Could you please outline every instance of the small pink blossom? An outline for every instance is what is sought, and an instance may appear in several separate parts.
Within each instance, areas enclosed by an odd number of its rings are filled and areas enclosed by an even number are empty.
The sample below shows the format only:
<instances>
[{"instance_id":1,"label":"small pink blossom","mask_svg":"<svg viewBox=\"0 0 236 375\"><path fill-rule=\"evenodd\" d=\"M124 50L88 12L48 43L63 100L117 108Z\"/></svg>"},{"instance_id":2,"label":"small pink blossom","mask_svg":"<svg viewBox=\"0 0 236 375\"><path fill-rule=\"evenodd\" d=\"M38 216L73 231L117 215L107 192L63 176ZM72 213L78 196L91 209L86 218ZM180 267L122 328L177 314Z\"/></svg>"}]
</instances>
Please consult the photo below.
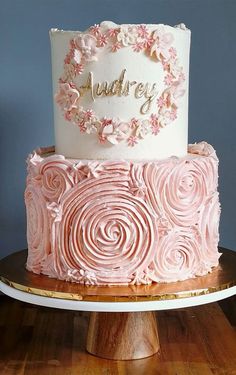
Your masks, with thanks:
<instances>
[{"instance_id":1,"label":"small pink blossom","mask_svg":"<svg viewBox=\"0 0 236 375\"><path fill-rule=\"evenodd\" d=\"M160 131L160 126L158 123L154 125L152 125L152 134L156 136L156 134L157 136Z\"/></svg>"},{"instance_id":2,"label":"small pink blossom","mask_svg":"<svg viewBox=\"0 0 236 375\"><path fill-rule=\"evenodd\" d=\"M114 52L118 51L122 46L123 45L119 42L114 43L111 47L111 51Z\"/></svg>"},{"instance_id":3,"label":"small pink blossom","mask_svg":"<svg viewBox=\"0 0 236 375\"><path fill-rule=\"evenodd\" d=\"M85 121L83 120L81 120L78 125L81 133L85 133L86 132L86 128Z\"/></svg>"},{"instance_id":4,"label":"small pink blossom","mask_svg":"<svg viewBox=\"0 0 236 375\"><path fill-rule=\"evenodd\" d=\"M137 144L138 144L138 138L136 136L132 136L132 134L127 140L128 146L133 147Z\"/></svg>"},{"instance_id":5,"label":"small pink blossom","mask_svg":"<svg viewBox=\"0 0 236 375\"><path fill-rule=\"evenodd\" d=\"M158 107L162 108L162 107L166 105L166 101L162 96L157 99L157 103Z\"/></svg>"},{"instance_id":6,"label":"small pink blossom","mask_svg":"<svg viewBox=\"0 0 236 375\"><path fill-rule=\"evenodd\" d=\"M94 115L94 114L93 110L89 109L85 111L84 116L85 121L87 121L91 120Z\"/></svg>"},{"instance_id":7,"label":"small pink blossom","mask_svg":"<svg viewBox=\"0 0 236 375\"><path fill-rule=\"evenodd\" d=\"M72 57L73 59L74 54L74 50L71 49L70 51L66 56L64 60L65 65L66 64L70 64Z\"/></svg>"},{"instance_id":8,"label":"small pink blossom","mask_svg":"<svg viewBox=\"0 0 236 375\"><path fill-rule=\"evenodd\" d=\"M156 114L151 114L150 118L150 122L152 126L154 126L158 125L158 118Z\"/></svg>"},{"instance_id":9,"label":"small pink blossom","mask_svg":"<svg viewBox=\"0 0 236 375\"><path fill-rule=\"evenodd\" d=\"M77 75L78 75L82 74L83 70L84 69L82 64L76 64L75 67L75 71Z\"/></svg>"},{"instance_id":10,"label":"small pink blossom","mask_svg":"<svg viewBox=\"0 0 236 375\"><path fill-rule=\"evenodd\" d=\"M147 49L151 48L151 47L155 41L156 40L152 37L154 36L149 36L145 39L144 43L144 47Z\"/></svg>"},{"instance_id":11,"label":"small pink blossom","mask_svg":"<svg viewBox=\"0 0 236 375\"><path fill-rule=\"evenodd\" d=\"M116 37L119 32L119 29L117 28L113 28L109 29L107 33L109 37Z\"/></svg>"},{"instance_id":12,"label":"small pink blossom","mask_svg":"<svg viewBox=\"0 0 236 375\"><path fill-rule=\"evenodd\" d=\"M96 46L97 42L96 38L92 35L88 34L80 34L74 39L76 47L77 48L82 52L83 58L87 61L96 61L97 59L96 55L98 50L98 49Z\"/></svg>"},{"instance_id":13,"label":"small pink blossom","mask_svg":"<svg viewBox=\"0 0 236 375\"><path fill-rule=\"evenodd\" d=\"M138 32L138 36L144 39L146 39L148 36L148 31L146 25L142 24L140 25L138 25L137 28Z\"/></svg>"},{"instance_id":14,"label":"small pink blossom","mask_svg":"<svg viewBox=\"0 0 236 375\"><path fill-rule=\"evenodd\" d=\"M98 44L100 47L104 47L108 42L108 38L106 34L100 34L97 39L98 43Z\"/></svg>"},{"instance_id":15,"label":"small pink blossom","mask_svg":"<svg viewBox=\"0 0 236 375\"><path fill-rule=\"evenodd\" d=\"M74 107L76 107L77 100L78 100L80 95L79 92L68 83L61 83L59 87L59 92L55 95L55 99L56 101L64 111L69 111Z\"/></svg>"},{"instance_id":16,"label":"small pink blossom","mask_svg":"<svg viewBox=\"0 0 236 375\"><path fill-rule=\"evenodd\" d=\"M171 58L176 58L177 54L177 52L175 48L174 47L170 47L169 51Z\"/></svg>"},{"instance_id":17,"label":"small pink blossom","mask_svg":"<svg viewBox=\"0 0 236 375\"><path fill-rule=\"evenodd\" d=\"M112 124L112 119L104 117L103 117L101 121L102 128L103 127L104 127L108 125Z\"/></svg>"},{"instance_id":18,"label":"small pink blossom","mask_svg":"<svg viewBox=\"0 0 236 375\"><path fill-rule=\"evenodd\" d=\"M100 34L100 25L98 24L96 24L92 26L91 25L90 29L89 29L92 34L96 36Z\"/></svg>"},{"instance_id":19,"label":"small pink blossom","mask_svg":"<svg viewBox=\"0 0 236 375\"><path fill-rule=\"evenodd\" d=\"M165 85L170 86L173 82L173 76L171 74L167 74L164 79L164 81Z\"/></svg>"},{"instance_id":20,"label":"small pink blossom","mask_svg":"<svg viewBox=\"0 0 236 375\"><path fill-rule=\"evenodd\" d=\"M138 126L139 120L135 118L132 118L130 121L130 128L133 129L134 129Z\"/></svg>"},{"instance_id":21,"label":"small pink blossom","mask_svg":"<svg viewBox=\"0 0 236 375\"><path fill-rule=\"evenodd\" d=\"M170 117L171 121L174 121L177 117L177 111L176 110L172 110L170 113Z\"/></svg>"},{"instance_id":22,"label":"small pink blossom","mask_svg":"<svg viewBox=\"0 0 236 375\"><path fill-rule=\"evenodd\" d=\"M138 42L134 44L133 47L133 51L136 52L141 52L139 51L143 50L144 45L143 42Z\"/></svg>"},{"instance_id":23,"label":"small pink blossom","mask_svg":"<svg viewBox=\"0 0 236 375\"><path fill-rule=\"evenodd\" d=\"M162 64L164 71L168 71L169 73L170 69L170 66L168 61L163 60L162 63Z\"/></svg>"}]
</instances>

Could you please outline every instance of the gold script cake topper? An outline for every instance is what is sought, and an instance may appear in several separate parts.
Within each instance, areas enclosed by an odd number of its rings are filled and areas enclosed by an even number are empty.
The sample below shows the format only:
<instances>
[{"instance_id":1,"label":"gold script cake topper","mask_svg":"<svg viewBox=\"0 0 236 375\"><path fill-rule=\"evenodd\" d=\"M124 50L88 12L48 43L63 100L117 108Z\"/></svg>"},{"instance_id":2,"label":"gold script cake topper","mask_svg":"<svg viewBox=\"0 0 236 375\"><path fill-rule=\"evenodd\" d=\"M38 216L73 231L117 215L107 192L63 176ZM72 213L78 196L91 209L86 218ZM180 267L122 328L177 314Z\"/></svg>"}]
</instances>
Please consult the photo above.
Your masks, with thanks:
<instances>
[{"instance_id":1,"label":"gold script cake topper","mask_svg":"<svg viewBox=\"0 0 236 375\"><path fill-rule=\"evenodd\" d=\"M89 91L92 99L94 102L96 97L109 96L126 96L130 95L131 88L134 87L133 93L135 98L139 99L143 97L147 99L140 108L140 114L146 114L150 109L153 99L158 95L157 84L153 83L154 84L127 80L125 76L126 74L126 69L123 69L118 79L116 79L110 82L106 81L95 83L94 82L93 72L89 72L85 84L79 87L80 96L84 95L86 91Z\"/></svg>"}]
</instances>

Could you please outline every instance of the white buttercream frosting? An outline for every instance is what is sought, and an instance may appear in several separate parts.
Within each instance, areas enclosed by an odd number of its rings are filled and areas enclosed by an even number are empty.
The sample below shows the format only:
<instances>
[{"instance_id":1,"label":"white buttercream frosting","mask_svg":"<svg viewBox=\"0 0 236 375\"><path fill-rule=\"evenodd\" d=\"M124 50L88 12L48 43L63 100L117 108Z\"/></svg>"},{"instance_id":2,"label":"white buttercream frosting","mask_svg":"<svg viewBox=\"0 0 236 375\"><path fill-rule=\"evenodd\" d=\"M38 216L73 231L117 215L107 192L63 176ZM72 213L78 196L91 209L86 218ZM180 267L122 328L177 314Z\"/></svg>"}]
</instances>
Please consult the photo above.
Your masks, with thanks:
<instances>
[{"instance_id":1,"label":"white buttercream frosting","mask_svg":"<svg viewBox=\"0 0 236 375\"><path fill-rule=\"evenodd\" d=\"M70 157L85 159L162 159L173 155L184 156L187 152L188 110L188 86L189 64L190 31L181 25L177 27L159 24L155 25L118 25L109 21L104 21L100 25L96 25L83 32L75 31L51 30L53 92L57 99L54 103L54 117L56 148L57 153ZM87 83L88 75L92 72L93 86L106 81L110 84L119 78L125 69L123 85L127 81L136 83L130 86L129 95L120 95L96 96L92 99L90 89L82 93L77 89ZM156 95L152 101L148 112L143 114L139 110L146 100L140 88L149 83L149 90L156 83ZM112 124L104 128L100 121L105 118L112 120ZM130 125L133 118L140 121L135 129ZM84 111L92 111L89 119Z\"/></svg>"}]
</instances>

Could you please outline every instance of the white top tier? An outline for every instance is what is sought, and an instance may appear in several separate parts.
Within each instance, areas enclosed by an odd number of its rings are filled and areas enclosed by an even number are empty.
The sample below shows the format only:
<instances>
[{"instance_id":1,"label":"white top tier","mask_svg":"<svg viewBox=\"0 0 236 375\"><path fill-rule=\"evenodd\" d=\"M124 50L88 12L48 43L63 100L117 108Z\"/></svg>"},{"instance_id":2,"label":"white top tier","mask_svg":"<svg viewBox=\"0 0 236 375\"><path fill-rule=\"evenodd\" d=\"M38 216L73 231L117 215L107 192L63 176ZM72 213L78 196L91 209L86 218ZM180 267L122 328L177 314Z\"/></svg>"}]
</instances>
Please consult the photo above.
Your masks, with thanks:
<instances>
[{"instance_id":1,"label":"white top tier","mask_svg":"<svg viewBox=\"0 0 236 375\"><path fill-rule=\"evenodd\" d=\"M118 25L107 21L93 26L84 32L76 31L65 31L54 29L50 31L52 54L52 70L54 101L54 116L56 152L68 157L83 159L161 159L174 155L183 157L187 152L188 112L189 53L190 47L190 31L183 24L173 27L161 24L155 25Z\"/></svg>"}]
</instances>

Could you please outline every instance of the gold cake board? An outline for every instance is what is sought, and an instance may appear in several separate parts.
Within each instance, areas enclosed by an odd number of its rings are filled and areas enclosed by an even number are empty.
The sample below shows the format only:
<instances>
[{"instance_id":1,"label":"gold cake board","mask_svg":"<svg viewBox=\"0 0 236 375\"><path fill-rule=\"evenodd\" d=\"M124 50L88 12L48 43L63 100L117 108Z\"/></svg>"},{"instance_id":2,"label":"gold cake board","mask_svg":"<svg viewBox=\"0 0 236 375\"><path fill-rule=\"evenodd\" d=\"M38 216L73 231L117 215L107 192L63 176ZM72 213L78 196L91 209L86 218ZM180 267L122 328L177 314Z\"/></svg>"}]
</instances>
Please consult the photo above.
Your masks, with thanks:
<instances>
[{"instance_id":1,"label":"gold cake board","mask_svg":"<svg viewBox=\"0 0 236 375\"><path fill-rule=\"evenodd\" d=\"M221 256L219 266L213 269L212 273L196 278L174 283L154 283L150 285L104 286L89 286L57 280L43 275L37 275L27 271L25 267L27 256L27 250L23 250L10 255L0 261L0 291L12 297L27 302L45 306L75 310L92 311L90 319L87 342L87 349L91 354L110 359L135 359L147 357L157 352L160 348L155 316L152 311L191 306L216 301L236 294L236 252L222 248L220 248Z\"/></svg>"}]
</instances>

